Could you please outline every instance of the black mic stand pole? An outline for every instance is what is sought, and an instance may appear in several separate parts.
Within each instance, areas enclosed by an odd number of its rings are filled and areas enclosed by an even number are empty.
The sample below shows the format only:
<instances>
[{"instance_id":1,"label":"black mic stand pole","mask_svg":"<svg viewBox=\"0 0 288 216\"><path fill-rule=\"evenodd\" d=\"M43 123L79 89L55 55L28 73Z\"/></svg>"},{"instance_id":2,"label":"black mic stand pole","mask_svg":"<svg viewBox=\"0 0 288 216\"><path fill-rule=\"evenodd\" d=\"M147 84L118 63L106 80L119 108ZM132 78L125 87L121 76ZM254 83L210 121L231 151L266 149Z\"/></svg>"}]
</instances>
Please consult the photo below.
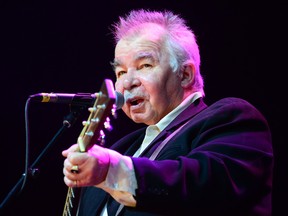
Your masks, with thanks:
<instances>
[{"instance_id":1,"label":"black mic stand pole","mask_svg":"<svg viewBox=\"0 0 288 216\"><path fill-rule=\"evenodd\" d=\"M52 147L56 142L60 136L61 135L69 128L75 123L77 118L86 107L86 111L87 110L87 106L73 106L73 104L71 104L71 110L69 114L67 115L63 121L63 125L62 126L47 145L36 159L32 164L28 171L29 176L35 177L38 173L38 169L34 167L40 162L43 157ZM16 184L8 194L4 200L1 204L0 209L0 215L2 215L4 209L13 196L18 192L22 186L23 182L25 179L25 173L24 173Z\"/></svg>"}]
</instances>

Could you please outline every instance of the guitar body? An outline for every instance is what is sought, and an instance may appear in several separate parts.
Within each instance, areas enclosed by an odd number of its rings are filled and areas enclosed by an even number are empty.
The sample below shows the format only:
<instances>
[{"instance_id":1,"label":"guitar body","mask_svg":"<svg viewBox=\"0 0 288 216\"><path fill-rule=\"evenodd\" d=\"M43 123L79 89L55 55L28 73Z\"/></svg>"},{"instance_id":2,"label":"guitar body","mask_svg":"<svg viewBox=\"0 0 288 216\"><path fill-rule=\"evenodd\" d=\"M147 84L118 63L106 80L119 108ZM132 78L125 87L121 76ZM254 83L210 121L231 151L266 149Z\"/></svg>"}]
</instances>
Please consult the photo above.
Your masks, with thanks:
<instances>
[{"instance_id":1,"label":"guitar body","mask_svg":"<svg viewBox=\"0 0 288 216\"><path fill-rule=\"evenodd\" d=\"M93 107L89 107L90 114L87 121L82 122L84 126L78 138L77 143L79 147L79 152L85 152L95 144L101 144L103 141L103 128L110 128L109 121L107 123L107 119L111 114L114 115L116 111L115 103L116 99L116 93L114 89L114 86L111 80L105 79L100 90L96 95L96 99ZM69 187L67 194L64 208L62 216L76 216L77 214L79 204L81 195L81 188L73 187Z\"/></svg>"}]
</instances>

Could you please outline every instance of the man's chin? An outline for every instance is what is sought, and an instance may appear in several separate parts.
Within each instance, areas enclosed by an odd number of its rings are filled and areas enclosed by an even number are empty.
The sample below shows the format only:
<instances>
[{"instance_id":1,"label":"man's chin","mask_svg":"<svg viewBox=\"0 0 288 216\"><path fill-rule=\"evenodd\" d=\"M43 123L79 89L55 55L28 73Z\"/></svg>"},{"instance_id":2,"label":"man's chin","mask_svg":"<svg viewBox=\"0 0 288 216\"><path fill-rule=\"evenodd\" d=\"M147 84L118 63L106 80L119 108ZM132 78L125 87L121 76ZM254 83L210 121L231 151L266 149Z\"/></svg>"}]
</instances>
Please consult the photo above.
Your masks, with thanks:
<instances>
[{"instance_id":1,"label":"man's chin","mask_svg":"<svg viewBox=\"0 0 288 216\"><path fill-rule=\"evenodd\" d=\"M139 114L141 113L134 113L131 115L131 119L136 123L142 123L146 124L149 120L150 119L144 118L143 113Z\"/></svg>"}]
</instances>

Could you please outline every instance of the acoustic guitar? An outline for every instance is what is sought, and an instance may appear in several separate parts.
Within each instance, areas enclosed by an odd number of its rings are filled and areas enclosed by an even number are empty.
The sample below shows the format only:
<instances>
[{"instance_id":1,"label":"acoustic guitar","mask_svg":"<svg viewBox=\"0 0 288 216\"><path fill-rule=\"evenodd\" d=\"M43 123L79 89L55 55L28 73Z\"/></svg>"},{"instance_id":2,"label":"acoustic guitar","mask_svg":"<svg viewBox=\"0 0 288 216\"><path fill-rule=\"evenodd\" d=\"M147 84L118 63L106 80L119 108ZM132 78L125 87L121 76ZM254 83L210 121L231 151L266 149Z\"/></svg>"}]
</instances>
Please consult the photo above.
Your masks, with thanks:
<instances>
[{"instance_id":1,"label":"acoustic guitar","mask_svg":"<svg viewBox=\"0 0 288 216\"><path fill-rule=\"evenodd\" d=\"M112 129L109 118L110 115L115 116L116 110L116 105L115 103L116 99L119 100L119 98L115 98L118 96L115 91L112 81L108 79L105 79L99 92L95 93L96 98L95 102L92 107L89 108L90 114L87 120L83 122L83 128L77 140L78 148L80 152L85 152L89 150L94 144L98 144L103 145L105 135L103 129L111 130ZM67 194L64 208L62 216L73 216L77 215L78 208L80 200L81 188L73 187L69 187Z\"/></svg>"}]
</instances>

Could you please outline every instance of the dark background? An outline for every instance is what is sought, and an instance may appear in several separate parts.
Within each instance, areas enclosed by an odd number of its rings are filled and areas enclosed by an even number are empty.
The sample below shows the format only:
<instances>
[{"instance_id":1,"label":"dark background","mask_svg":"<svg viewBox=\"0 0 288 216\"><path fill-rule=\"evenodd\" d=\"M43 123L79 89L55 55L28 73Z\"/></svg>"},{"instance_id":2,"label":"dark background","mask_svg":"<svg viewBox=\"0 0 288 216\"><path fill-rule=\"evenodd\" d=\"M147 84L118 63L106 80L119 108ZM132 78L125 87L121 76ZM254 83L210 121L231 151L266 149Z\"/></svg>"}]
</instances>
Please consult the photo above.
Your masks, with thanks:
<instances>
[{"instance_id":1,"label":"dark background","mask_svg":"<svg viewBox=\"0 0 288 216\"><path fill-rule=\"evenodd\" d=\"M244 98L256 106L267 118L272 130L275 159L273 202L273 215L287 215L287 182L288 184L286 148L287 142L284 138L287 128L287 94L284 95L285 84L287 53L284 43L288 39L284 36L287 26L287 7L276 1L226 1L182 1L114 0L96 1L56 0L26 1L0 0L0 40L1 106L0 181L0 201L4 200L19 180L24 172L26 143L25 104L30 95L42 92L76 93L81 92L98 92L105 77L114 81L114 75L110 63L114 56L114 48L109 28L119 15L123 15L131 9L143 8L150 9L168 9L180 14L187 20L197 36L202 58L201 69L205 79L206 103L211 103L223 97L232 96ZM22 193L10 200L5 207L5 215L31 215L54 216L62 214L67 191L62 172L63 163L62 150L75 143L82 128L81 121L87 117L85 112L72 127L64 133L41 159L37 166L40 172L37 178L28 181ZM28 108L30 142L29 151L31 165L62 126L63 119L69 112L69 105L33 103ZM106 142L108 146L120 137L140 126L130 122L119 110L118 118L112 121L114 130L106 134Z\"/></svg>"}]
</instances>

